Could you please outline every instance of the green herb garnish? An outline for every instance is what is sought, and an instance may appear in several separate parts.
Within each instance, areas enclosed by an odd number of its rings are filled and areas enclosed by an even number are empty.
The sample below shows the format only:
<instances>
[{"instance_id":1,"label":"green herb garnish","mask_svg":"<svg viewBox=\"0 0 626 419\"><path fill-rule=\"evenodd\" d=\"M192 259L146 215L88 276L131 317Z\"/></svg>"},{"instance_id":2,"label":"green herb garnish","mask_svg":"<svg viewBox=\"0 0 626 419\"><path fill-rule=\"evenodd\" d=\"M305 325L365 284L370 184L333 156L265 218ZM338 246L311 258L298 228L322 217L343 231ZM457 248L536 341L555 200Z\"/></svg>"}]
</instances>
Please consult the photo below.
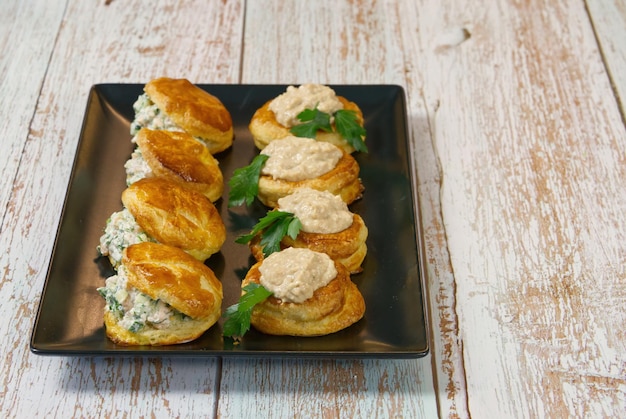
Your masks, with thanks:
<instances>
[{"instance_id":1,"label":"green herb garnish","mask_svg":"<svg viewBox=\"0 0 626 419\"><path fill-rule=\"evenodd\" d=\"M280 250L280 241L287 235L295 240L302 226L300 221L293 213L277 211L271 211L257 223L249 234L238 237L235 241L241 244L245 244L249 242L260 233L261 237L260 243L265 257Z\"/></svg>"},{"instance_id":2,"label":"green herb garnish","mask_svg":"<svg viewBox=\"0 0 626 419\"><path fill-rule=\"evenodd\" d=\"M236 206L244 204L251 205L258 193L258 184L261 170L269 156L261 154L258 154L248 166L236 169L228 183L230 187L228 207Z\"/></svg>"},{"instance_id":3,"label":"green herb garnish","mask_svg":"<svg viewBox=\"0 0 626 419\"><path fill-rule=\"evenodd\" d=\"M299 137L315 138L318 130L322 130L328 132L332 132L329 114L321 111L317 107L314 109L306 109L297 115L298 119L303 123L295 126L290 129L291 133Z\"/></svg>"},{"instance_id":4,"label":"green herb garnish","mask_svg":"<svg viewBox=\"0 0 626 419\"><path fill-rule=\"evenodd\" d=\"M364 142L364 138L366 135L366 129L358 123L356 111L342 109L337 111L333 114L336 131L357 151L368 152L368 149ZM299 137L316 138L317 130L321 130L332 133L333 129L330 123L331 115L316 109L306 109L296 116L302 123L291 128L289 132Z\"/></svg>"},{"instance_id":5,"label":"green herb garnish","mask_svg":"<svg viewBox=\"0 0 626 419\"><path fill-rule=\"evenodd\" d=\"M101 288L97 288L98 293L105 299L108 309L118 315L123 314L123 309L121 304L117 300L112 292L108 288L104 287L99 287Z\"/></svg>"},{"instance_id":6,"label":"green herb garnish","mask_svg":"<svg viewBox=\"0 0 626 419\"><path fill-rule=\"evenodd\" d=\"M137 333L139 331L145 326L143 323L136 321L128 328L129 331L133 333Z\"/></svg>"},{"instance_id":7,"label":"green herb garnish","mask_svg":"<svg viewBox=\"0 0 626 419\"><path fill-rule=\"evenodd\" d=\"M242 337L250 328L250 322L252 311L255 305L261 303L273 294L261 285L256 283L251 283L243 287L245 293L239 298L239 302L227 308L224 314L225 320L223 327L223 335L230 337Z\"/></svg>"},{"instance_id":8,"label":"green herb garnish","mask_svg":"<svg viewBox=\"0 0 626 419\"><path fill-rule=\"evenodd\" d=\"M357 116L355 111L349 110L339 110L334 114L335 120L335 126L337 130L346 141L357 151L367 152L368 150L363 140L366 134L366 130L357 121Z\"/></svg>"}]
</instances>

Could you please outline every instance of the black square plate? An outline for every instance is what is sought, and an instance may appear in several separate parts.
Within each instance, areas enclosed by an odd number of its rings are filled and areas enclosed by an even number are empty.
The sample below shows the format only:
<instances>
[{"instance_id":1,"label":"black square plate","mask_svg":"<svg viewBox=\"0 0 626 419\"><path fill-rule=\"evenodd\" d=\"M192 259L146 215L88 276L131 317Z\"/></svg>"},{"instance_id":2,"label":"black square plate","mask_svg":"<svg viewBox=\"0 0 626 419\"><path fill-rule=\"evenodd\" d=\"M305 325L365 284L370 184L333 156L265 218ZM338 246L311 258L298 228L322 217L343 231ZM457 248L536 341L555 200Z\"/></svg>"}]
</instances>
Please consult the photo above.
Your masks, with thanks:
<instances>
[{"instance_id":1,"label":"black square plate","mask_svg":"<svg viewBox=\"0 0 626 419\"><path fill-rule=\"evenodd\" d=\"M143 91L142 84L98 84L91 88L80 139L60 224L31 339L31 350L37 354L86 356L260 356L338 358L413 358L427 355L428 343L423 300L423 272L421 260L421 240L414 202L414 187L409 159L405 96L402 87L393 85L334 85L335 92L359 104L364 114L369 153L356 153L365 190L363 198L350 206L352 211L361 215L369 229L368 250L362 273L353 276L366 301L366 313L361 321L338 333L314 338L267 336L252 329L237 346L222 337L222 320L197 340L186 344L158 347L143 346L129 347L116 345L106 338L102 319L104 302L96 290L113 271L105 258L99 258L96 248L108 217L122 208L120 197L126 186L124 164L133 150L128 127L134 116L132 104ZM247 128L254 111L287 88L283 85L198 85L222 101L232 115L235 134L234 147L217 155L226 183L236 168L247 165L258 152ZM222 281L224 292L223 310L238 301L241 281L252 261L248 247L234 243L236 237L249 231L267 209L257 202L249 207L227 208L228 187L227 183L223 198L216 203L227 229L227 239L221 251L206 262Z\"/></svg>"}]
</instances>

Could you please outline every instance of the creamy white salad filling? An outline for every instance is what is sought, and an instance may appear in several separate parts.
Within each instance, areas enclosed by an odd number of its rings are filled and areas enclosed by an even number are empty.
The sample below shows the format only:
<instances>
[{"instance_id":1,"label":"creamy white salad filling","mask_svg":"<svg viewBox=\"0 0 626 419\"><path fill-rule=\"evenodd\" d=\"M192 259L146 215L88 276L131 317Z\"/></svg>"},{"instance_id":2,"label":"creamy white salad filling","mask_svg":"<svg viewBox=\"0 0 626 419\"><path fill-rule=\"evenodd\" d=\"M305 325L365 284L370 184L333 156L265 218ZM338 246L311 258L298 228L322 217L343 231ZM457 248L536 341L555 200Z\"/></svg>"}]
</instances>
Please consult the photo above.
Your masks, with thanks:
<instances>
[{"instance_id":1,"label":"creamy white salad filling","mask_svg":"<svg viewBox=\"0 0 626 419\"><path fill-rule=\"evenodd\" d=\"M149 241L155 242L152 238L148 236L138 224L128 209L124 208L123 210L113 213L107 221L104 233L100 239L99 252L104 256L108 256L114 268L120 265L124 249L133 244Z\"/></svg>"},{"instance_id":2,"label":"creamy white salad filling","mask_svg":"<svg viewBox=\"0 0 626 419\"><path fill-rule=\"evenodd\" d=\"M146 160L143 157L141 150L137 147L133 152L130 159L126 162L124 166L127 175L126 180L128 186L135 182L141 179L148 177L152 175L152 171Z\"/></svg>"},{"instance_id":3,"label":"creamy white salad filling","mask_svg":"<svg viewBox=\"0 0 626 419\"><path fill-rule=\"evenodd\" d=\"M261 285L273 293L273 296L285 302L301 303L312 297L316 290L326 285L337 276L337 271L333 260L326 254L303 248L289 248L273 253L265 259L259 268L261 274L260 281Z\"/></svg>"},{"instance_id":4,"label":"creamy white salad filling","mask_svg":"<svg viewBox=\"0 0 626 419\"><path fill-rule=\"evenodd\" d=\"M105 286L97 289L100 294L106 301L106 306L105 310L113 312L120 320L118 324L122 327L132 332L137 332L148 325L158 329L170 326L172 316L178 316L182 319L189 318L161 300L154 300L147 295L141 292L135 288L127 285L127 274L124 266L120 266L117 274L106 279Z\"/></svg>"},{"instance_id":5,"label":"creamy white salad filling","mask_svg":"<svg viewBox=\"0 0 626 419\"><path fill-rule=\"evenodd\" d=\"M340 232L351 226L353 222L353 213L350 212L346 203L338 196L326 191L319 191L307 187L297 188L295 192L278 200L278 209L282 211L293 213L300 221L302 226L301 230L305 232L312 233L330 234Z\"/></svg>"},{"instance_id":6,"label":"creamy white salad filling","mask_svg":"<svg viewBox=\"0 0 626 419\"><path fill-rule=\"evenodd\" d=\"M286 127L292 127L302 123L296 116L306 109L317 109L331 115L337 111L343 109L343 104L337 97L333 89L327 86L319 84L304 84L297 87L293 86L289 86L284 93L278 96L270 103L269 108L275 115L277 122Z\"/></svg>"},{"instance_id":7,"label":"creamy white salad filling","mask_svg":"<svg viewBox=\"0 0 626 419\"><path fill-rule=\"evenodd\" d=\"M159 109L157 105L152 102L148 95L144 93L145 94L140 95L133 105L133 108L135 112L135 118L130 126L130 133L134 136L143 127L155 130L184 131L178 126L172 120Z\"/></svg>"},{"instance_id":8,"label":"creamy white salad filling","mask_svg":"<svg viewBox=\"0 0 626 419\"><path fill-rule=\"evenodd\" d=\"M310 138L289 136L282 139L270 142L260 153L269 156L262 169L261 174L271 176L275 179L281 179L289 181L297 181L316 178L332 170L342 157L343 153L337 146L326 142L319 142Z\"/></svg>"}]
</instances>

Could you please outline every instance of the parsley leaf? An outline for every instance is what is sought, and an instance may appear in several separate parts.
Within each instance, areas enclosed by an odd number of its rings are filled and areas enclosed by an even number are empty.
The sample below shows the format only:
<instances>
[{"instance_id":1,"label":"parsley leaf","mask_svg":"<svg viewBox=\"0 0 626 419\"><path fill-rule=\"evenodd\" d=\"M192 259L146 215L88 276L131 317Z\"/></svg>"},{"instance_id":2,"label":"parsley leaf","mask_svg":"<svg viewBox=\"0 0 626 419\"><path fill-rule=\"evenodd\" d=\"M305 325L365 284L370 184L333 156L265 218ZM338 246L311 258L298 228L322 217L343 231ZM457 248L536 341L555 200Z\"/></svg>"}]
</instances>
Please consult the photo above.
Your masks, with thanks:
<instances>
[{"instance_id":1,"label":"parsley leaf","mask_svg":"<svg viewBox=\"0 0 626 419\"><path fill-rule=\"evenodd\" d=\"M364 142L364 138L366 135L366 129L358 123L356 111L342 109L337 111L333 114L335 129L356 151L368 152L368 149ZM334 132L330 121L332 116L327 113L320 111L317 107L314 109L306 109L296 116L304 123L291 127L290 132L296 136L301 137L315 138L319 129L328 132Z\"/></svg>"},{"instance_id":2,"label":"parsley leaf","mask_svg":"<svg viewBox=\"0 0 626 419\"><path fill-rule=\"evenodd\" d=\"M255 305L261 303L273 294L261 285L256 283L251 283L242 288L246 292L239 298L239 302L227 308L224 314L225 320L223 327L223 335L233 337L242 337L250 328L250 322L252 311Z\"/></svg>"},{"instance_id":3,"label":"parsley leaf","mask_svg":"<svg viewBox=\"0 0 626 419\"><path fill-rule=\"evenodd\" d=\"M356 112L351 110L339 110L334 114L335 120L335 125L337 130L346 141L357 151L367 152L368 150L363 140L366 134L366 130L358 123L357 119Z\"/></svg>"},{"instance_id":4,"label":"parsley leaf","mask_svg":"<svg viewBox=\"0 0 626 419\"><path fill-rule=\"evenodd\" d=\"M250 165L236 169L228 183L230 187L228 207L238 206L244 204L251 205L258 193L258 182L262 168L269 156L261 154L258 154L253 160Z\"/></svg>"},{"instance_id":5,"label":"parsley leaf","mask_svg":"<svg viewBox=\"0 0 626 419\"><path fill-rule=\"evenodd\" d=\"M260 233L261 237L260 243L265 257L280 250L280 243L285 235L289 235L292 239L296 238L302 226L300 220L292 213L274 210L270 212L257 223L249 234L238 237L235 241L241 244L247 243Z\"/></svg>"},{"instance_id":6,"label":"parsley leaf","mask_svg":"<svg viewBox=\"0 0 626 419\"><path fill-rule=\"evenodd\" d=\"M317 107L314 109L306 109L297 115L298 119L304 123L295 126L290 129L290 132L296 136L300 137L315 138L318 130L323 130L327 132L332 132L329 114L321 111Z\"/></svg>"}]
</instances>

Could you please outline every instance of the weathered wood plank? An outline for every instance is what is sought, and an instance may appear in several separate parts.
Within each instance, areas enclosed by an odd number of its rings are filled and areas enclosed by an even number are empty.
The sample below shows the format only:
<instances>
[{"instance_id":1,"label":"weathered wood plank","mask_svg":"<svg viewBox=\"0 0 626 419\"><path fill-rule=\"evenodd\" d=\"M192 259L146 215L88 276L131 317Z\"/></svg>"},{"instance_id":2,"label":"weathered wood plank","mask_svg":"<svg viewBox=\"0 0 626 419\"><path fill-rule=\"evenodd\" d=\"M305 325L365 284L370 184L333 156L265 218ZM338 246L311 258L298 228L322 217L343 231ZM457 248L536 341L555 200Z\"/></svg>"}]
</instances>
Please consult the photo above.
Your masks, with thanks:
<instances>
[{"instance_id":1,"label":"weathered wood plank","mask_svg":"<svg viewBox=\"0 0 626 419\"><path fill-rule=\"evenodd\" d=\"M33 0L31 1L11 2L3 6L3 12L0 17L0 83L0 115L4 116L0 125L2 152L0 156L0 193L0 232L2 228L2 221L6 213L13 184L20 162L22 151L29 132L28 127L33 115L55 40L55 36L61 23L64 9L62 1L54 5L45 1ZM28 65L28 71L24 71L24 65ZM32 21L37 21L38 25L32 25Z\"/></svg>"},{"instance_id":2,"label":"weathered wood plank","mask_svg":"<svg viewBox=\"0 0 626 419\"><path fill-rule=\"evenodd\" d=\"M623 118L626 113L626 46L626 3L622 0L586 0L587 6L600 47L602 53L621 107Z\"/></svg>"},{"instance_id":3,"label":"weathered wood plank","mask_svg":"<svg viewBox=\"0 0 626 419\"><path fill-rule=\"evenodd\" d=\"M303 360L225 360L219 407L219 417L250 417L262 412L263 417L272 418L301 417L347 418L358 417L429 418L436 417L437 413L433 401L430 363L405 360L325 361Z\"/></svg>"},{"instance_id":4,"label":"weathered wood plank","mask_svg":"<svg viewBox=\"0 0 626 419\"><path fill-rule=\"evenodd\" d=\"M463 354L463 341L460 335L458 318L456 310L457 300L455 277L451 263L441 205L441 186L443 175L435 140L438 135L437 127L432 122L431 114L438 106L437 98L427 98L425 94L429 89L428 83L443 75L430 72L430 62L439 59L433 51L458 45L465 41L465 32L442 22L438 16L445 8L418 2L410 2L397 8L398 27L402 28L400 43L397 53L403 55L408 96L416 173L417 177L427 274L426 284L432 339L432 359L439 412L440 417L453 418L470 417L467 398Z\"/></svg>"},{"instance_id":5,"label":"weathered wood plank","mask_svg":"<svg viewBox=\"0 0 626 419\"><path fill-rule=\"evenodd\" d=\"M265 0L248 4L244 42L246 46L243 60L242 83L278 83L283 84L312 82L317 83L348 83L352 84L375 83L399 83L404 81L403 57L397 54L399 37L401 28L396 27L398 6L394 3L366 0L327 2L285 2Z\"/></svg>"},{"instance_id":6,"label":"weathered wood plank","mask_svg":"<svg viewBox=\"0 0 626 419\"><path fill-rule=\"evenodd\" d=\"M626 205L624 157L626 134L584 4L561 1L510 2L505 0L481 4L451 1L440 4L422 2L420 27L424 48L424 86L435 147L441 168L443 218L456 289L456 311L465 372L468 411L474 417L615 417L626 411L625 314L623 308L626 295L624 216Z\"/></svg>"},{"instance_id":7,"label":"weathered wood plank","mask_svg":"<svg viewBox=\"0 0 626 419\"><path fill-rule=\"evenodd\" d=\"M2 277L0 284L0 313L5 320L0 327L0 333L4 338L1 379L3 392L0 402L0 416L10 417L18 412L25 417L66 417L99 415L129 417L213 415L220 364L213 359L191 360L164 359L160 360L122 359L108 360L41 357L30 355L28 341L44 279L79 134L89 89L92 84L106 82L142 82L163 75L188 78L195 82L233 83L238 81L243 17L243 2L210 2L201 4L173 2L156 4L148 8L140 1L102 2L68 2L48 67L32 58L10 68L9 80L18 81L27 76L18 74L33 65L47 70L36 109L33 101L20 105L27 117L2 132L6 135L27 135L0 236ZM23 13L14 26L32 26L32 17Z\"/></svg>"}]
</instances>

